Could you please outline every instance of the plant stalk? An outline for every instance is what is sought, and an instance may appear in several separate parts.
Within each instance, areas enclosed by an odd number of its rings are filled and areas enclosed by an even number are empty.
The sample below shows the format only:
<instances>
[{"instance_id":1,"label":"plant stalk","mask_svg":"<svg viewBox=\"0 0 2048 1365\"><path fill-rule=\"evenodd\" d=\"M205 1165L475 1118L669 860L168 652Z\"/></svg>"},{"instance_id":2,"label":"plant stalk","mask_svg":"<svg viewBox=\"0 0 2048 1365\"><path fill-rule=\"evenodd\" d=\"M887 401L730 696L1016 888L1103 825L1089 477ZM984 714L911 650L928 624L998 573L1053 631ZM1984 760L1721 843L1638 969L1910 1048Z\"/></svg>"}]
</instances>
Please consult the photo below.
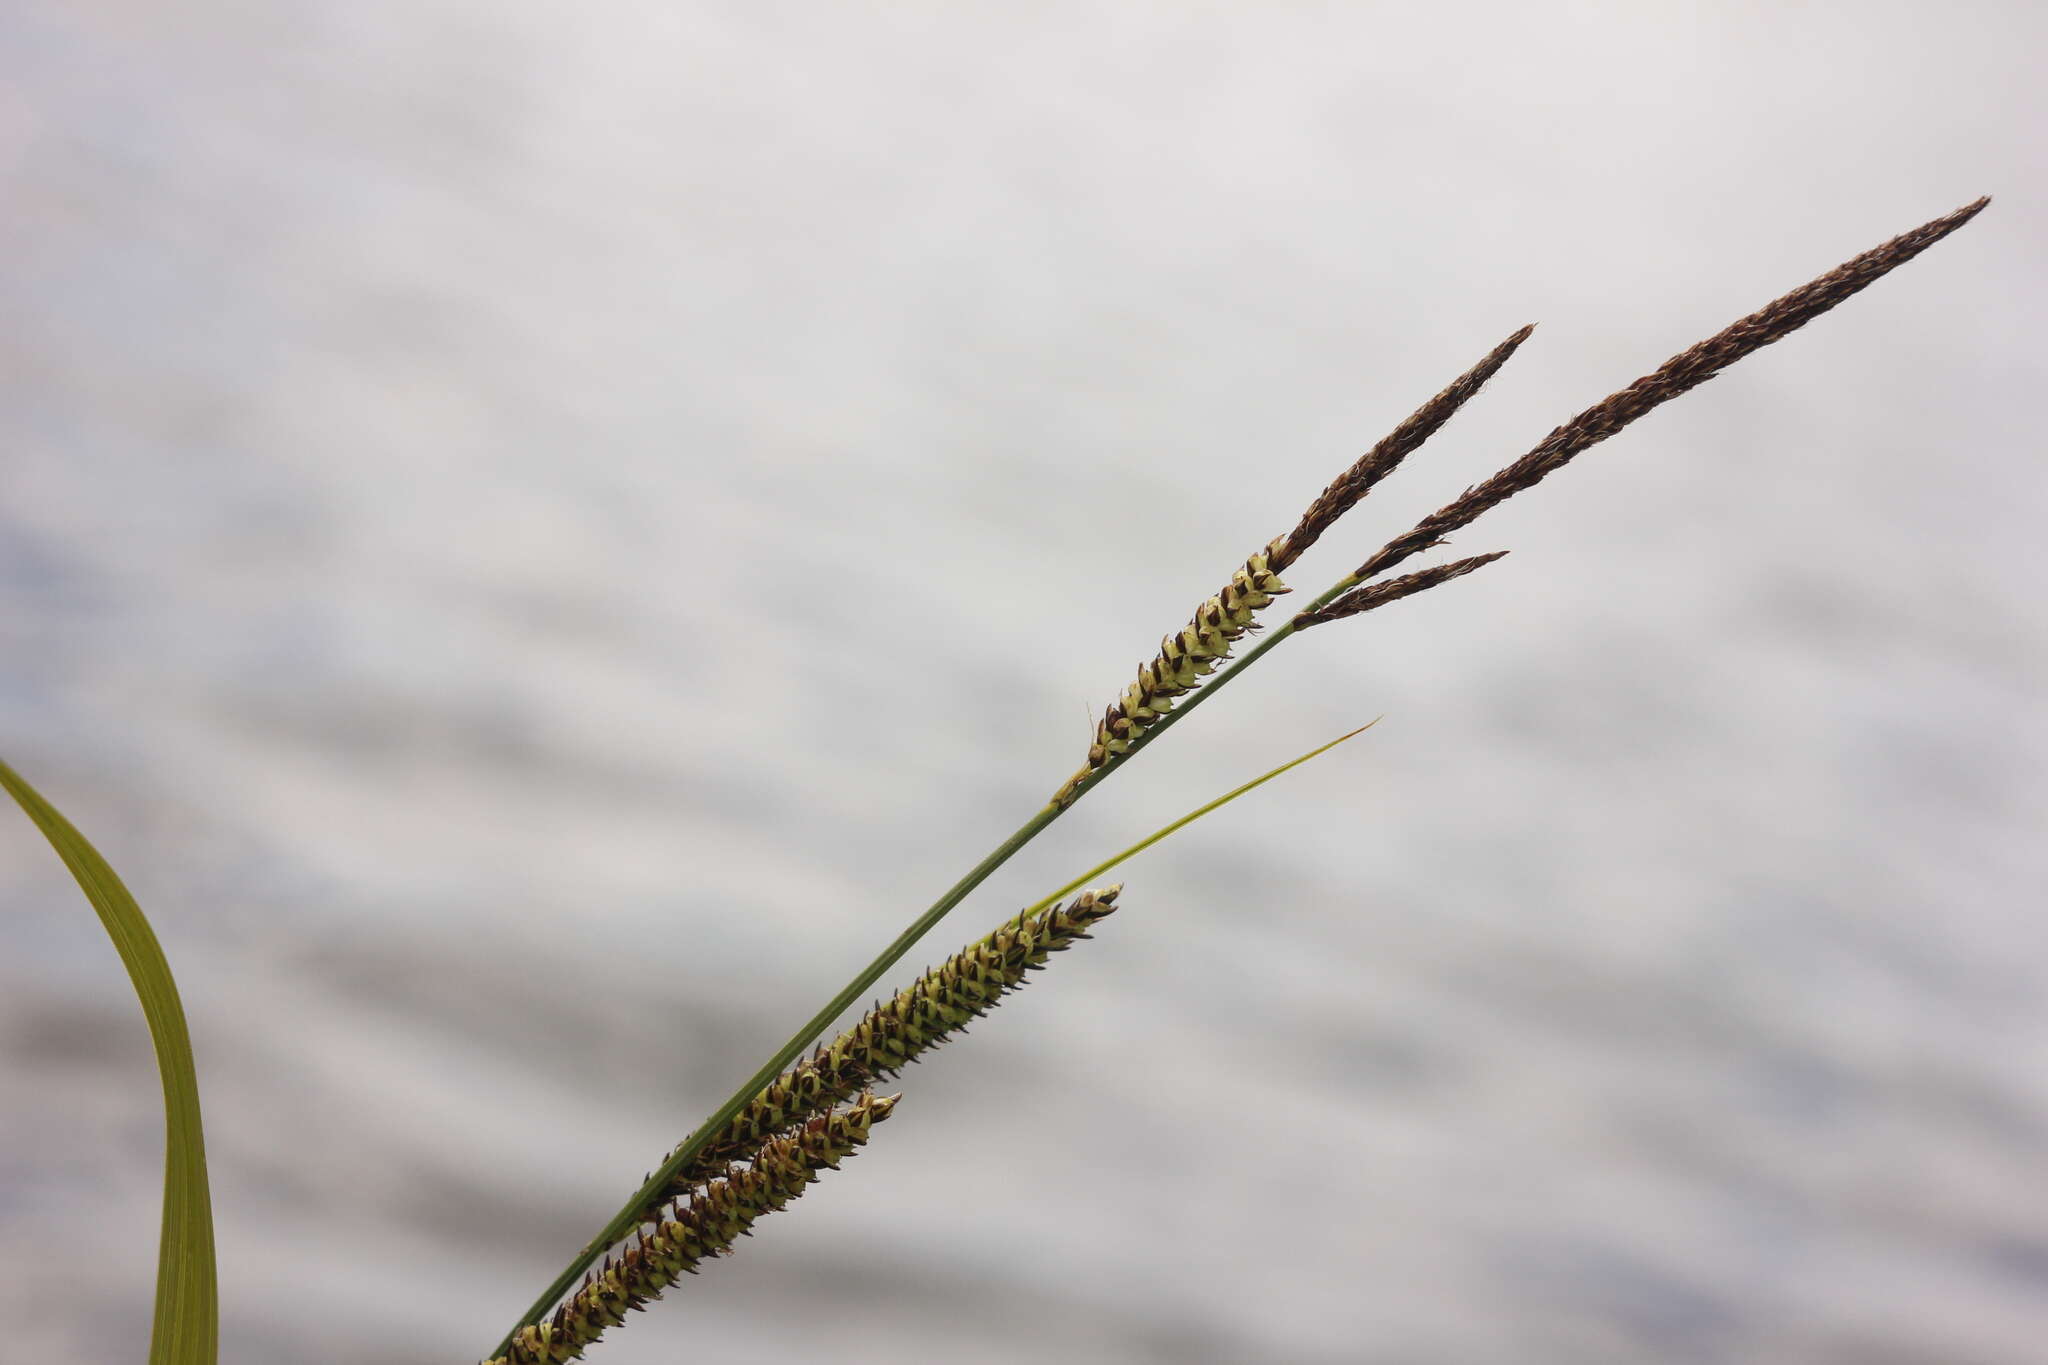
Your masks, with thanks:
<instances>
[{"instance_id":1,"label":"plant stalk","mask_svg":"<svg viewBox=\"0 0 2048 1365\"><path fill-rule=\"evenodd\" d=\"M519 1331L542 1320L608 1248L629 1235L642 1220L642 1210L754 1096L785 1069L961 901L1089 791L1242 671L1296 631L1292 618L1194 692L1118 754L1073 787L1070 799L1063 805L1047 804L954 884L809 1020L656 1170L533 1303L489 1355L493 1359L505 1355ZM1360 582L1357 575L1348 574L1296 615L1317 611Z\"/></svg>"}]
</instances>

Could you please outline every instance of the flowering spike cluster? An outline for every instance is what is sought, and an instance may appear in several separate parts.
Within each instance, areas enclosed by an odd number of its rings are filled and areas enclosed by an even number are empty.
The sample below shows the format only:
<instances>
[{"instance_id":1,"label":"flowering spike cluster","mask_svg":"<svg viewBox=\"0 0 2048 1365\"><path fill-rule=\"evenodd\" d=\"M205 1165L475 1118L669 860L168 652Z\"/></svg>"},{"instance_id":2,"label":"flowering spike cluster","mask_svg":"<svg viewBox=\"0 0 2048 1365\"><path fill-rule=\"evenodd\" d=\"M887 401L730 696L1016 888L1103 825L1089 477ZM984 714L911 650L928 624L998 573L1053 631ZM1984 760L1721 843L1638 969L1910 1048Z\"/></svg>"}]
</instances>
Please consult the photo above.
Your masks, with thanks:
<instances>
[{"instance_id":1,"label":"flowering spike cluster","mask_svg":"<svg viewBox=\"0 0 2048 1365\"><path fill-rule=\"evenodd\" d=\"M558 1365L576 1359L609 1328L623 1324L626 1312L640 1308L704 1261L728 1253L758 1218L787 1206L825 1169L834 1168L866 1142L873 1125L887 1119L898 1098L864 1092L849 1109L814 1117L790 1133L770 1138L754 1152L747 1167L727 1167L722 1177L675 1204L655 1228L642 1230L628 1245L610 1255L549 1318L519 1330L507 1351L486 1365Z\"/></svg>"},{"instance_id":2,"label":"flowering spike cluster","mask_svg":"<svg viewBox=\"0 0 2048 1365\"><path fill-rule=\"evenodd\" d=\"M1615 434L1656 407L1691 390L1757 349L1776 342L1913 258L1976 216L1991 201L1983 198L1868 250L1667 360L1661 367L1570 419L1524 455L1387 544L1355 572L1356 579L1372 579L1415 554L1435 546L1492 507L1539 482L1586 449Z\"/></svg>"},{"instance_id":3,"label":"flowering spike cluster","mask_svg":"<svg viewBox=\"0 0 2048 1365\"><path fill-rule=\"evenodd\" d=\"M890 1077L1025 983L1027 973L1045 966L1051 954L1089 937L1088 928L1115 911L1120 885L1081 894L1069 904L1018 915L923 976L888 1001L872 1008L860 1021L769 1084L672 1180L663 1200L702 1184L759 1142L841 1102L874 1081Z\"/></svg>"},{"instance_id":4,"label":"flowering spike cluster","mask_svg":"<svg viewBox=\"0 0 2048 1365\"><path fill-rule=\"evenodd\" d=\"M1055 805L1066 806L1075 797L1079 784L1114 757L1124 752L1176 705L1178 698L1198 688L1245 634L1260 629L1253 616L1276 597L1290 592L1273 564L1285 551L1285 538L1275 540L1245 563L1219 593L1202 604L1182 631L1165 638L1156 657L1140 666L1136 679L1119 700L1108 707L1093 736L1086 763L1053 799Z\"/></svg>"}]
</instances>

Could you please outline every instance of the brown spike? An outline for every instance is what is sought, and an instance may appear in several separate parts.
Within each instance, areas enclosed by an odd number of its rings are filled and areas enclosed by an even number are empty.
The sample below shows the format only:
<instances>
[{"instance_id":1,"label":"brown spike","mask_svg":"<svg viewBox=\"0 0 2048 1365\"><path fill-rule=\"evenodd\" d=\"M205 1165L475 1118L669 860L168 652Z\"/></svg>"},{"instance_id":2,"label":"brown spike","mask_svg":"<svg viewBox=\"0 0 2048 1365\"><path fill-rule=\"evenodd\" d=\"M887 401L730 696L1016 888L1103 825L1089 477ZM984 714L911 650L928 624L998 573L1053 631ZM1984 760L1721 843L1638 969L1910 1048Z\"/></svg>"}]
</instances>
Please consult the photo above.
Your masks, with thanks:
<instances>
[{"instance_id":1,"label":"brown spike","mask_svg":"<svg viewBox=\"0 0 2048 1365\"><path fill-rule=\"evenodd\" d=\"M1419 408L1326 488L1304 513L1296 528L1289 532L1269 559L1275 572L1284 572L1332 525L1444 425L1491 378L1533 332L1533 324L1517 330L1469 370Z\"/></svg>"},{"instance_id":2,"label":"brown spike","mask_svg":"<svg viewBox=\"0 0 2048 1365\"><path fill-rule=\"evenodd\" d=\"M1463 576L1505 556L1508 551L1497 551L1430 568L1363 586L1337 599L1318 611L1297 616L1293 623L1298 630L1360 614Z\"/></svg>"},{"instance_id":3,"label":"brown spike","mask_svg":"<svg viewBox=\"0 0 2048 1365\"><path fill-rule=\"evenodd\" d=\"M1750 353L1776 341L1855 294L1969 221L1990 202L1988 196L1896 237L1826 273L1668 360L1664 365L1558 427L1532 450L1385 546L1356 571L1360 579L1373 578L1466 525L1497 504L1530 487L1586 449L1616 433L1657 406L1692 389Z\"/></svg>"}]
</instances>

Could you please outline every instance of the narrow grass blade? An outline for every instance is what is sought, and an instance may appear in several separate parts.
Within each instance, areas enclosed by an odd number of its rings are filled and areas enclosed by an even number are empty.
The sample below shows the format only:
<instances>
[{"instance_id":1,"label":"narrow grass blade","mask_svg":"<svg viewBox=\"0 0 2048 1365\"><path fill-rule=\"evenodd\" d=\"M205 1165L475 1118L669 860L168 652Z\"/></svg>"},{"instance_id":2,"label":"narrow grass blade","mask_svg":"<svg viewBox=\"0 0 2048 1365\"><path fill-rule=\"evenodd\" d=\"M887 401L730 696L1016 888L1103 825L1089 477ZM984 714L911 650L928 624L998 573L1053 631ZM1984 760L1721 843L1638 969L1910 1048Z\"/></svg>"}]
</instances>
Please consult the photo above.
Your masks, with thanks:
<instances>
[{"instance_id":1,"label":"narrow grass blade","mask_svg":"<svg viewBox=\"0 0 2048 1365\"><path fill-rule=\"evenodd\" d=\"M1380 718L1374 720L1289 761L1207 803L1163 827L1089 870L1024 911L1027 915L1037 913L1125 862L1130 858L1262 785L1342 744L1376 725Z\"/></svg>"},{"instance_id":2,"label":"narrow grass blade","mask_svg":"<svg viewBox=\"0 0 2048 1365\"><path fill-rule=\"evenodd\" d=\"M0 761L0 781L52 844L94 907L128 971L155 1044L166 1107L166 1167L155 1311L149 1365L215 1365L218 1335L215 1248L196 1074L186 1021L169 966L148 921L114 871L81 833L9 766Z\"/></svg>"}]
</instances>

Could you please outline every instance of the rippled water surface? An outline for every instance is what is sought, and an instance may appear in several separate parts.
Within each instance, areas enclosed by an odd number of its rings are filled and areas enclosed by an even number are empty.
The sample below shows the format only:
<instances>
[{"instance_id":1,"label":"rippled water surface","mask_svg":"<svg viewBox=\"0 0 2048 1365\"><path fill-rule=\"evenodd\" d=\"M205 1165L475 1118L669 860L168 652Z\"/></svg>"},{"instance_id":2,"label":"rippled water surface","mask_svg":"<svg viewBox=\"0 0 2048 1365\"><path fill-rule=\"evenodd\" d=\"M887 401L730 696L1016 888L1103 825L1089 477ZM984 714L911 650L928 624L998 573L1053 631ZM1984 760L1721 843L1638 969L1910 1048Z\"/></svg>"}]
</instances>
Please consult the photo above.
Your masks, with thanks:
<instances>
[{"instance_id":1,"label":"rippled water surface","mask_svg":"<svg viewBox=\"0 0 2048 1365\"><path fill-rule=\"evenodd\" d=\"M1155 640L1367 443L1520 323L1544 325L1486 394L1295 573L1310 588L1663 356L1876 241L1990 191L1990 213L1863 297L1652 419L1458 540L1515 556L1435 595L1293 641L1016 860L929 941L928 959L1197 801L1378 714L1372 733L1125 869L1125 910L1023 995L903 1082L907 1099L867 1153L592 1358L988 1362L2033 1362L2048 1334L2048 976L2041 423L2041 10L2029 5L942 6L28 3L1 14L0 749L94 836L159 922L194 1016L219 1218L225 1362L473 1360L678 1137L918 908L1042 801L1079 760L1089 719ZM9 1351L47 1365L139 1359L155 1252L161 1117L146 1036L99 929L24 820L0 821L0 1311Z\"/></svg>"}]
</instances>

